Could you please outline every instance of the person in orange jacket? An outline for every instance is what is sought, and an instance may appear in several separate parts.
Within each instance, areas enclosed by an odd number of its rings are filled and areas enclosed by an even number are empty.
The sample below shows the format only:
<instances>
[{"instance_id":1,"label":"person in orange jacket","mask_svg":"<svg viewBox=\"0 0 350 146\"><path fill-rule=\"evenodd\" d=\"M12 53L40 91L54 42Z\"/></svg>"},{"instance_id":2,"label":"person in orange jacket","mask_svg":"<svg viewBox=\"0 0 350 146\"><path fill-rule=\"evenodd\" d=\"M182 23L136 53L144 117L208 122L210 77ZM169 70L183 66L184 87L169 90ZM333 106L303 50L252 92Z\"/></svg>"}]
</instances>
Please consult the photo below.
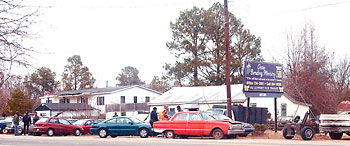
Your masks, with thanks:
<instances>
[{"instance_id":1,"label":"person in orange jacket","mask_svg":"<svg viewBox=\"0 0 350 146\"><path fill-rule=\"evenodd\" d=\"M168 111L168 106L166 105L164 105L164 109L159 113L159 120L161 121L165 120L169 120L170 119L168 113L167 109Z\"/></svg>"}]
</instances>

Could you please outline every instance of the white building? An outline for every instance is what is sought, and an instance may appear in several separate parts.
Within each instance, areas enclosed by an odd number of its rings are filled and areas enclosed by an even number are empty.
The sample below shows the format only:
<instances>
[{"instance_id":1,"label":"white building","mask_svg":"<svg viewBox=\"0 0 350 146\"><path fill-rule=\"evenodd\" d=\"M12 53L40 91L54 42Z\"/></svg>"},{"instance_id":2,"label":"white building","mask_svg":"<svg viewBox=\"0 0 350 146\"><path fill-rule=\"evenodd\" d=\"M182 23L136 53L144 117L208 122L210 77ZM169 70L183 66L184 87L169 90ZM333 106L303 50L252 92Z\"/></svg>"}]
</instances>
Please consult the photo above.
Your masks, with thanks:
<instances>
[{"instance_id":1,"label":"white building","mask_svg":"<svg viewBox=\"0 0 350 146\"><path fill-rule=\"evenodd\" d=\"M227 105L226 85L221 86L208 86L186 87L174 87L160 96L157 97L150 102L149 101L150 109L156 106L159 110L163 109L163 105L168 105L170 112L175 112L176 106L179 105L184 109L197 109L205 111L206 110L213 107L213 105ZM291 116L298 115L302 118L309 108L312 105L299 102L287 95L285 93L281 98L277 98L278 118L279 119ZM236 84L231 86L231 102L245 106L247 105L246 97L243 92L243 84ZM257 98L252 97L250 100L250 107L253 106L267 108L271 114L274 119L274 98Z\"/></svg>"},{"instance_id":2,"label":"white building","mask_svg":"<svg viewBox=\"0 0 350 146\"><path fill-rule=\"evenodd\" d=\"M61 109L66 111L70 110L72 112L74 111L70 109L77 109L76 105L70 103L79 103L86 104L90 106L95 110L99 110L99 116L104 115L108 118L112 116L116 111L120 115L132 116L145 112L149 110L147 102L149 102L153 100L161 94L161 93L151 89L137 85L133 86L124 86L118 87L100 88L88 89L67 91L59 92L55 94L40 97L42 104L49 103L56 103L58 108L60 104L71 104L70 108L66 109ZM79 116L79 111L74 112ZM44 112L48 111L41 111Z\"/></svg>"}]
</instances>

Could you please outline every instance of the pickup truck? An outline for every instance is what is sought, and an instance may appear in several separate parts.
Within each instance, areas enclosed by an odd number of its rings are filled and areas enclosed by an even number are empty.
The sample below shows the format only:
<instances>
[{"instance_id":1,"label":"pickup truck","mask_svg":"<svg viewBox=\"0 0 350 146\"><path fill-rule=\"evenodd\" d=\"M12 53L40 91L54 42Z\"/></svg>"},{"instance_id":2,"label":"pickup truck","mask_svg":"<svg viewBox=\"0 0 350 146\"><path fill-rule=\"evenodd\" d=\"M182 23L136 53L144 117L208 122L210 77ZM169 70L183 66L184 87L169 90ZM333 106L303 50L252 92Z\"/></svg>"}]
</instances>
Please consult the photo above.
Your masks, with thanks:
<instances>
[{"instance_id":1,"label":"pickup truck","mask_svg":"<svg viewBox=\"0 0 350 146\"><path fill-rule=\"evenodd\" d=\"M342 112L339 114L321 114L319 120L320 120L319 127L320 132L329 133L329 135L331 138L332 139L341 139L344 133L350 136L350 111L346 112Z\"/></svg>"}]
</instances>

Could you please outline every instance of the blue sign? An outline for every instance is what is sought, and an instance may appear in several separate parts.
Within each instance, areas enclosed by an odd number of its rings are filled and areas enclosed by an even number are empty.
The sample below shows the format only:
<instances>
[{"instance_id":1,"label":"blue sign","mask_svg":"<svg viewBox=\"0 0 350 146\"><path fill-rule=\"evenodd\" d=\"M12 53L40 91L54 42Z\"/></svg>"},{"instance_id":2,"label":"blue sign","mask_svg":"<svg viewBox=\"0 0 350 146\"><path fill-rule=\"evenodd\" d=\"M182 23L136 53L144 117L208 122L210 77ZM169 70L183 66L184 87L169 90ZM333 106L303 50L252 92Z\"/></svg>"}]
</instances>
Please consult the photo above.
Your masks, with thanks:
<instances>
[{"instance_id":1,"label":"blue sign","mask_svg":"<svg viewBox=\"0 0 350 146\"><path fill-rule=\"evenodd\" d=\"M280 64L272 63L258 62L254 62L246 61L245 64L244 69L243 90L245 92L249 92L268 93L283 93L283 66Z\"/></svg>"}]
</instances>

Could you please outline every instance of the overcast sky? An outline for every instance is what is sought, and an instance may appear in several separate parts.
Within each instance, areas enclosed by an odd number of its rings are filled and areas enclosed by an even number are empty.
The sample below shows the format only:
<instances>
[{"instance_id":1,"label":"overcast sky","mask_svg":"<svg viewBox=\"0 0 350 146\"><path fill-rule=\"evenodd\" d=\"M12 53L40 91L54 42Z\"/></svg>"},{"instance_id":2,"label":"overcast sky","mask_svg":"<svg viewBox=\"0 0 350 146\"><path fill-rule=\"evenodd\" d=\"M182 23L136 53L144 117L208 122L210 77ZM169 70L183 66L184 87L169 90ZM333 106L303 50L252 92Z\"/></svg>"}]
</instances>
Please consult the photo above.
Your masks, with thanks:
<instances>
[{"instance_id":1,"label":"overcast sky","mask_svg":"<svg viewBox=\"0 0 350 146\"><path fill-rule=\"evenodd\" d=\"M84 65L88 67L95 78L97 87L105 87L108 79L110 87L116 84L115 78L124 66L134 66L140 71L139 77L147 83L151 82L153 76L160 76L164 71L162 67L166 62L172 63L176 60L169 52L165 45L171 38L170 21L175 21L181 11L192 8L194 6L208 8L217 0L30 0L31 5L41 5L39 21L32 29L37 33L37 38L30 40L31 47L43 53L33 55L36 67L48 67L57 73L57 79L61 80L61 76L64 67L67 63L67 58L76 55L80 55ZM284 52L287 31L300 31L306 22L313 24L320 44L325 46L328 51L334 51L337 56L343 56L350 53L350 48L348 44L350 31L349 27L350 1L342 0L229 0L229 11L242 20L243 24L255 35L262 38L262 55L266 61L270 61L274 58L280 59ZM218 0L223 4L223 0Z\"/></svg>"}]
</instances>

